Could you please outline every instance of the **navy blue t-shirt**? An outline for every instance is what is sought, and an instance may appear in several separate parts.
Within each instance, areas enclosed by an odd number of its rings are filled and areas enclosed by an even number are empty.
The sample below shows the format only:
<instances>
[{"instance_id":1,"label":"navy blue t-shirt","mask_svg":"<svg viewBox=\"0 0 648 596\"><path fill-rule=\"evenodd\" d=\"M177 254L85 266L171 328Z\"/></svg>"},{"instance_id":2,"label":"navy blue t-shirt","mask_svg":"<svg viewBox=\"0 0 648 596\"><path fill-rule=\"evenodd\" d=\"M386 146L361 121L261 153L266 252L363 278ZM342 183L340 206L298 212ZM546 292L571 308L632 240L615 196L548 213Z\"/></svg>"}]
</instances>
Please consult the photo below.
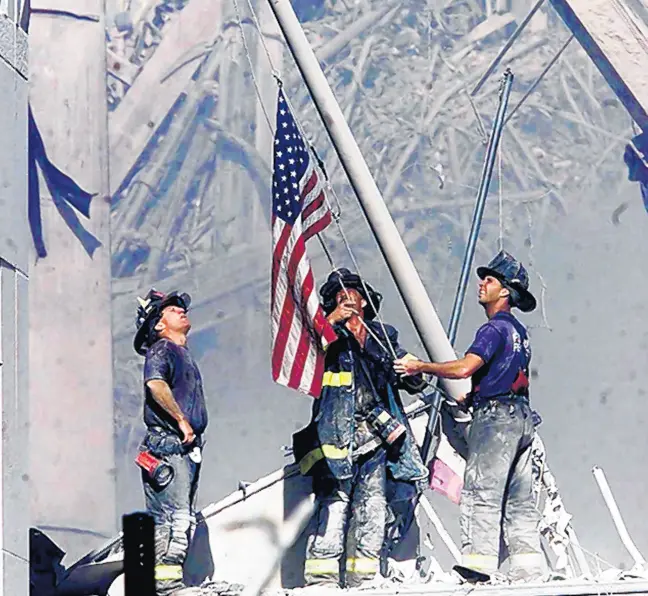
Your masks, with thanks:
<instances>
[{"instance_id":1,"label":"navy blue t-shirt","mask_svg":"<svg viewBox=\"0 0 648 596\"><path fill-rule=\"evenodd\" d=\"M467 352L479 356L486 363L472 376L472 387L477 401L510 393L513 384L520 370L527 373L531 357L531 351L526 329L510 312L499 312L479 329L473 342Z\"/></svg>"},{"instance_id":2,"label":"navy blue t-shirt","mask_svg":"<svg viewBox=\"0 0 648 596\"><path fill-rule=\"evenodd\" d=\"M178 433L178 427L176 422L155 400L146 384L149 380L164 380L169 386L175 399L196 435L202 434L207 426L208 418L202 385L202 379L197 365L188 348L178 345L166 339L160 339L147 351L144 368L145 397L144 412L144 421L147 427L159 426Z\"/></svg>"}]
</instances>

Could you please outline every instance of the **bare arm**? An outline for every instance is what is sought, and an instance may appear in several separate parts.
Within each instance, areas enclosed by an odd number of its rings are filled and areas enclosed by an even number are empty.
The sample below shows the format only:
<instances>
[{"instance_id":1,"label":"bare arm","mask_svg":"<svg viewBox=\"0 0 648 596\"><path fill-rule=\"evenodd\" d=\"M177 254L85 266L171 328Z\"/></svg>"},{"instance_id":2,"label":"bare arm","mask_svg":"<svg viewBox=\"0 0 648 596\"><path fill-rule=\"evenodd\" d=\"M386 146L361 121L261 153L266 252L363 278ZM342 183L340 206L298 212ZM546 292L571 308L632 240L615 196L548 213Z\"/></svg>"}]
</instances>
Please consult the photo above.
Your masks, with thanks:
<instances>
[{"instance_id":1,"label":"bare arm","mask_svg":"<svg viewBox=\"0 0 648 596\"><path fill-rule=\"evenodd\" d=\"M482 358L474 354L470 353L458 360L441 363L424 362L419 360L410 360L400 359L395 361L394 369L400 374L407 375L425 373L433 375L438 377L450 379L465 379L470 377L485 364Z\"/></svg>"},{"instance_id":2,"label":"bare arm","mask_svg":"<svg viewBox=\"0 0 648 596\"><path fill-rule=\"evenodd\" d=\"M183 442L188 443L192 443L195 437L194 432L175 399L169 386L164 380L158 379L154 379L147 382L146 384L155 400L178 424L179 429L183 434Z\"/></svg>"}]
</instances>

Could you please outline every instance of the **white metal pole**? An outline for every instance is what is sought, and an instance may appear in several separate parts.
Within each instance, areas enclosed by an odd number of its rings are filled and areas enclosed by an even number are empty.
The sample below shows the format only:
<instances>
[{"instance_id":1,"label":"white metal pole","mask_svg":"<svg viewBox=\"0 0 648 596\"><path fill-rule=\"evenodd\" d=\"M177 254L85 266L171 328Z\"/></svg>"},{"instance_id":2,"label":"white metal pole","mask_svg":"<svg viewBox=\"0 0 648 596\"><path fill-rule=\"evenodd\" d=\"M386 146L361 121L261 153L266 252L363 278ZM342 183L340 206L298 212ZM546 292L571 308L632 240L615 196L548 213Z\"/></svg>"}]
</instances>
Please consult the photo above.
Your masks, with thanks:
<instances>
[{"instance_id":1,"label":"white metal pole","mask_svg":"<svg viewBox=\"0 0 648 596\"><path fill-rule=\"evenodd\" d=\"M4 594L5 581L4 550L4 474L5 469L3 449L4 437L4 433L0 440L0 465L3 473L0 477L0 596ZM3 311L2 304L3 274L6 274L7 270L0 258L0 412L4 412L3 377L4 372L3 367L4 360L3 347L4 339L3 326L3 319L2 315ZM13 362L14 367L18 366L18 362ZM17 387L13 387L16 392ZM17 296L13 297L17 300Z\"/></svg>"},{"instance_id":2,"label":"white metal pole","mask_svg":"<svg viewBox=\"0 0 648 596\"><path fill-rule=\"evenodd\" d=\"M462 558L460 551L445 528L441 520L424 493L420 498L419 502L421 507L432 523L446 546L457 563L461 564Z\"/></svg>"},{"instance_id":3,"label":"white metal pole","mask_svg":"<svg viewBox=\"0 0 648 596\"><path fill-rule=\"evenodd\" d=\"M621 540L635 562L636 567L644 569L647 563L635 545L630 536L609 486L602 468L595 466L592 471L607 506L609 510Z\"/></svg>"},{"instance_id":4,"label":"white metal pole","mask_svg":"<svg viewBox=\"0 0 648 596\"><path fill-rule=\"evenodd\" d=\"M376 239L429 357L436 362L455 360L456 355L387 207L311 47L292 8L290 0L268 0L283 32L284 36L304 79ZM442 380L444 389L455 399L469 391L469 380L455 381Z\"/></svg>"}]
</instances>

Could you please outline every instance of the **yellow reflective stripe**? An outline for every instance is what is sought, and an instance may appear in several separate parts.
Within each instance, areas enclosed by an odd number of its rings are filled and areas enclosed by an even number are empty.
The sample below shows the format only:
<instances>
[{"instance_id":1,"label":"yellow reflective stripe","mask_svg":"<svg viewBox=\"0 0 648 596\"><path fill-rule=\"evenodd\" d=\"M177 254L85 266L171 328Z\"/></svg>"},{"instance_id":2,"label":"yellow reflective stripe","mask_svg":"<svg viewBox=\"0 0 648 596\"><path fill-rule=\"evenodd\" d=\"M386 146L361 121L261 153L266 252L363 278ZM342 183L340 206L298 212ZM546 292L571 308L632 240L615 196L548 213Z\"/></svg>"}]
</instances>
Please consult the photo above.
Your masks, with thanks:
<instances>
[{"instance_id":1,"label":"yellow reflective stripe","mask_svg":"<svg viewBox=\"0 0 648 596\"><path fill-rule=\"evenodd\" d=\"M348 448L339 448L330 444L325 444L306 454L299 463L301 473L305 474L319 461L324 458L335 459L345 459L348 455Z\"/></svg>"},{"instance_id":2,"label":"yellow reflective stripe","mask_svg":"<svg viewBox=\"0 0 648 596\"><path fill-rule=\"evenodd\" d=\"M379 570L379 559L363 557L356 558L347 558L346 565L347 572L354 573L366 574L377 573Z\"/></svg>"},{"instance_id":3,"label":"yellow reflective stripe","mask_svg":"<svg viewBox=\"0 0 648 596\"><path fill-rule=\"evenodd\" d=\"M169 580L183 580L183 571L182 566L178 565L156 565L155 568L155 579L160 581Z\"/></svg>"},{"instance_id":4,"label":"yellow reflective stripe","mask_svg":"<svg viewBox=\"0 0 648 596\"><path fill-rule=\"evenodd\" d=\"M328 371L325 372L323 377L322 386L329 386L333 387L350 386L352 385L353 378L351 372L341 372L337 373Z\"/></svg>"},{"instance_id":5,"label":"yellow reflective stripe","mask_svg":"<svg viewBox=\"0 0 648 596\"><path fill-rule=\"evenodd\" d=\"M388 412L384 410L378 415L377 420L380 422L384 424L388 422L390 420L390 416Z\"/></svg>"},{"instance_id":6,"label":"yellow reflective stripe","mask_svg":"<svg viewBox=\"0 0 648 596\"><path fill-rule=\"evenodd\" d=\"M306 574L322 574L339 575L339 563L338 559L306 559L304 570Z\"/></svg>"},{"instance_id":7,"label":"yellow reflective stripe","mask_svg":"<svg viewBox=\"0 0 648 596\"><path fill-rule=\"evenodd\" d=\"M499 564L498 556L475 554L464 554L462 557L462 562L464 566L477 570L493 571L498 569L498 562Z\"/></svg>"}]
</instances>

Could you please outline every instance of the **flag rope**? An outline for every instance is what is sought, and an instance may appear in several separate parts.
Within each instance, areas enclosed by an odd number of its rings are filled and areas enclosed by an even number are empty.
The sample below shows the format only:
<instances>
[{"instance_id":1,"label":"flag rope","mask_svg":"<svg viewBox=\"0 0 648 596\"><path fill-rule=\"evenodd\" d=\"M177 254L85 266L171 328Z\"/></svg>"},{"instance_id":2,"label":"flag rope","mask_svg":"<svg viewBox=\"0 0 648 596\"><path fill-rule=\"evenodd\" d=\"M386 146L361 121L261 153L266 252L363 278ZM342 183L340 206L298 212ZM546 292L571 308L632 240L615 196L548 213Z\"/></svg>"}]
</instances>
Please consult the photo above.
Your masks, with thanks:
<instances>
[{"instance_id":1,"label":"flag rope","mask_svg":"<svg viewBox=\"0 0 648 596\"><path fill-rule=\"evenodd\" d=\"M335 213L325 191L325 199L346 250L359 277L370 305L375 312L385 339L387 335L384 322L368 290L357 260L341 224L341 208ZM258 99L264 113L271 133L274 133L268 113L265 106L255 74L250 52L244 32L240 11L237 0L233 0L246 56L250 69ZM247 0L255 26L269 62L273 75L279 86L284 85L275 66L265 40L255 11L250 0ZM338 197L328 178L319 166L319 160L315 154L309 141L308 146L309 152L315 157L314 164L322 173L326 182L326 189L330 190L339 208L341 204ZM384 345L362 320L364 326L384 350L396 360L397 356L391 342L387 342L389 350ZM300 133L304 139L308 138L287 95L285 98ZM318 235L326 256L332 269L337 271L338 269L322 235ZM344 291L349 292L341 280L340 280Z\"/></svg>"}]
</instances>

